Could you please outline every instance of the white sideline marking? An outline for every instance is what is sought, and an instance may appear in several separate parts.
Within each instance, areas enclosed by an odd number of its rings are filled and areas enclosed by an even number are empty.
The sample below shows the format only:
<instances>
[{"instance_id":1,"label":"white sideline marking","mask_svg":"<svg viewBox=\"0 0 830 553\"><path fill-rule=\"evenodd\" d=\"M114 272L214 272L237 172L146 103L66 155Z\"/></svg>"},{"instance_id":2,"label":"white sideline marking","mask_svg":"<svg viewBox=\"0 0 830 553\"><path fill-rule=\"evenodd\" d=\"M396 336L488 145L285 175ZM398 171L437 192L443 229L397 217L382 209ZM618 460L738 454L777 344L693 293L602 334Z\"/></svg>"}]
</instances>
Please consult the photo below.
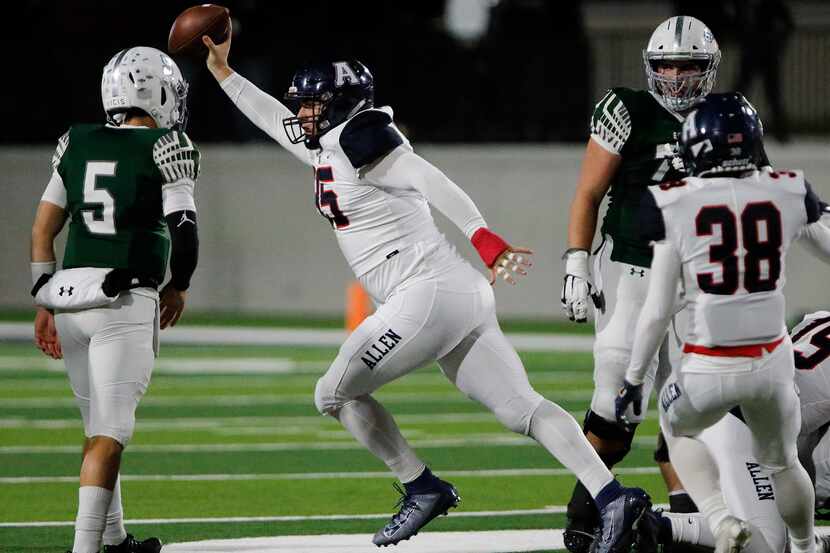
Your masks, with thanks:
<instances>
[{"instance_id":1,"label":"white sideline marking","mask_svg":"<svg viewBox=\"0 0 830 553\"><path fill-rule=\"evenodd\" d=\"M161 334L162 344L203 345L255 345L322 346L336 347L341 345L347 335L344 330L280 328L191 326L184 328L170 328ZM590 335L527 333L510 333L506 335L516 349L523 351L559 351L588 352L592 351L594 337ZM33 339L33 323L0 323L0 340L29 341Z\"/></svg>"},{"instance_id":2,"label":"white sideline marking","mask_svg":"<svg viewBox=\"0 0 830 553\"><path fill-rule=\"evenodd\" d=\"M513 553L564 548L562 530L501 530L474 532L423 532L410 540L400 543L394 548L395 552L414 553ZM286 536L270 538L248 538L229 540L215 540L167 545L162 549L163 553L239 552L252 553L356 553L376 550L369 534L341 534L337 535L303 536Z\"/></svg>"},{"instance_id":3,"label":"white sideline marking","mask_svg":"<svg viewBox=\"0 0 830 553\"><path fill-rule=\"evenodd\" d=\"M135 452L182 453L205 452L232 452L314 450L342 450L363 449L363 446L344 434L342 439L350 441L336 442L290 442L211 444L186 444L130 445L129 450ZM504 446L538 446L538 442L526 437L507 434L506 431L492 434L479 434L465 433L463 438L453 438L422 440L410 440L411 446L425 448L483 446L499 447ZM45 454L64 453L77 454L80 450L80 445L67 445L63 446L0 446L0 454ZM639 445L656 445L656 436L643 436L633 439Z\"/></svg>"},{"instance_id":4,"label":"white sideline marking","mask_svg":"<svg viewBox=\"0 0 830 553\"><path fill-rule=\"evenodd\" d=\"M121 480L126 481L270 481L336 479L388 479L392 477L389 472L319 472L315 473L222 474L136 475L121 474ZM441 475L448 478L463 477L498 478L516 476L572 476L571 472L564 468L551 468L549 469L500 469L441 471ZM65 483L76 483L79 476L68 476L20 477L0 477L0 484ZM632 475L659 474L659 467L629 467L614 469L615 474Z\"/></svg>"},{"instance_id":5,"label":"white sideline marking","mask_svg":"<svg viewBox=\"0 0 830 553\"><path fill-rule=\"evenodd\" d=\"M262 522L292 522L315 521L364 520L385 519L390 517L390 513L380 514L361 514L303 515L267 516L243 517L177 518L165 519L139 519L125 520L124 525L163 524L229 523ZM497 511L451 511L448 516L462 518L479 518L509 516L526 516L552 514L561 514L566 512L567 506L550 506L540 509L513 510ZM73 526L75 521L49 521L45 522L0 522L0 527L50 527Z\"/></svg>"}]
</instances>

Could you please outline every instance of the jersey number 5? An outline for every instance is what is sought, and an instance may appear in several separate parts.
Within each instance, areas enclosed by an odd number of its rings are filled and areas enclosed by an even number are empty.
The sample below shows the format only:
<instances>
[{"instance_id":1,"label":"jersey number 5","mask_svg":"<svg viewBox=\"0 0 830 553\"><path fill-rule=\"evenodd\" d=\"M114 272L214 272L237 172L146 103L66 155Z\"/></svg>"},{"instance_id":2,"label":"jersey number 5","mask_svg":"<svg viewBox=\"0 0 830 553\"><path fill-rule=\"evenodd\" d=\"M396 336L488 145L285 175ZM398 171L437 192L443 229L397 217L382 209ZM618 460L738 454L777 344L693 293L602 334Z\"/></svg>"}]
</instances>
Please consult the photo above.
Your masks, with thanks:
<instances>
[{"instance_id":1,"label":"jersey number 5","mask_svg":"<svg viewBox=\"0 0 830 553\"><path fill-rule=\"evenodd\" d=\"M744 272L744 287L750 293L774 290L781 273L782 226L780 212L773 203L767 201L747 204L740 216L740 227L745 254L743 258ZM702 207L695 220L697 236L711 236L716 225L720 227L721 240L719 244L711 245L709 251L710 262L722 264L722 279L717 283L712 272L697 273L697 281L701 290L709 294L730 295L735 293L739 286L738 231L737 219L731 209L725 205ZM762 237L760 226L763 221L765 230ZM762 276L764 266L767 274Z\"/></svg>"},{"instance_id":2,"label":"jersey number 5","mask_svg":"<svg viewBox=\"0 0 830 553\"><path fill-rule=\"evenodd\" d=\"M327 218L334 228L341 229L349 226L349 220L342 211L338 203L338 196L333 190L325 190L324 183L330 182L334 182L333 173L331 167L320 167L315 170L315 203L320 214Z\"/></svg>"},{"instance_id":3,"label":"jersey number 5","mask_svg":"<svg viewBox=\"0 0 830 553\"><path fill-rule=\"evenodd\" d=\"M810 340L809 344L815 347L816 351L811 354L807 355L797 350L794 351L796 368L800 370L813 370L818 365L830 357L830 323L830 317L815 320L804 328L797 334L793 338L793 342L798 342L800 338L819 327L824 326L814 333Z\"/></svg>"},{"instance_id":4,"label":"jersey number 5","mask_svg":"<svg viewBox=\"0 0 830 553\"><path fill-rule=\"evenodd\" d=\"M84 207L81 211L84 222L91 234L115 235L116 231L114 217L115 208L113 196L105 189L96 187L96 180L100 177L114 177L117 163L110 161L95 161L86 163L83 194ZM98 204L92 206L88 204Z\"/></svg>"}]
</instances>

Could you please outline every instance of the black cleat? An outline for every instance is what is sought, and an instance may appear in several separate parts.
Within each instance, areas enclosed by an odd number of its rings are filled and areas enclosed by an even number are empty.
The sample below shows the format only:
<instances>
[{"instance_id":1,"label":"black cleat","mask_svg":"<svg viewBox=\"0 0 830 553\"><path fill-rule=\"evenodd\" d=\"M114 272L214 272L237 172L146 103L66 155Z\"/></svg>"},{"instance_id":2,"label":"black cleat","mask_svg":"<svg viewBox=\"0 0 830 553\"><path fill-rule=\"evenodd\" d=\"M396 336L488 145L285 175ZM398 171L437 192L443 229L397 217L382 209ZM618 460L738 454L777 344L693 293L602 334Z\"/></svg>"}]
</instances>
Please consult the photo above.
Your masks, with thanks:
<instances>
[{"instance_id":1,"label":"black cleat","mask_svg":"<svg viewBox=\"0 0 830 553\"><path fill-rule=\"evenodd\" d=\"M665 546L664 525L664 519L662 515L662 510L657 510L647 509L639 520L633 525L634 535L634 545L637 553L659 553L661 546ZM669 544L671 540L669 535Z\"/></svg>"},{"instance_id":2,"label":"black cleat","mask_svg":"<svg viewBox=\"0 0 830 553\"><path fill-rule=\"evenodd\" d=\"M131 534L127 534L127 536L121 544L115 545L106 545L103 549L103 553L160 553L162 548L162 543L158 538L152 537L139 542Z\"/></svg>"},{"instance_id":3,"label":"black cleat","mask_svg":"<svg viewBox=\"0 0 830 553\"><path fill-rule=\"evenodd\" d=\"M568 520L568 526L563 533L563 539L565 547L570 553L588 553L594 540L595 542L597 531L595 530L589 532L572 527L570 519Z\"/></svg>"},{"instance_id":4,"label":"black cleat","mask_svg":"<svg viewBox=\"0 0 830 553\"><path fill-rule=\"evenodd\" d=\"M395 482L395 488L401 495L397 505L399 510L384 527L375 534L372 541L377 546L383 546L394 545L417 534L419 530L439 515L446 515L449 509L457 506L461 499L453 485L439 479L437 484L433 489L423 493L407 493Z\"/></svg>"},{"instance_id":5,"label":"black cleat","mask_svg":"<svg viewBox=\"0 0 830 553\"><path fill-rule=\"evenodd\" d=\"M600 510L600 531L592 547L592 553L627 553L634 542L637 527L644 514L651 511L651 505L650 498L646 492L639 488L624 488L620 495Z\"/></svg>"}]
</instances>

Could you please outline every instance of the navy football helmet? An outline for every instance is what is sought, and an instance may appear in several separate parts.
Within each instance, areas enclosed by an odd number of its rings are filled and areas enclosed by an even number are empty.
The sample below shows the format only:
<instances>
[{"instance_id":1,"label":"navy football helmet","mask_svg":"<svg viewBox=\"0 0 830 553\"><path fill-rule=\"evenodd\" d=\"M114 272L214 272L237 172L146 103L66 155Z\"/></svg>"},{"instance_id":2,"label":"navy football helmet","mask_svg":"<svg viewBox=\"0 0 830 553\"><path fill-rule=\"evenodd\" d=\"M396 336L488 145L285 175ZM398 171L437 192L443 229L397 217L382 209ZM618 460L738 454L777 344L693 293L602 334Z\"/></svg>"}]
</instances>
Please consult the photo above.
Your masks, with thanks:
<instances>
[{"instance_id":1,"label":"navy football helmet","mask_svg":"<svg viewBox=\"0 0 830 553\"><path fill-rule=\"evenodd\" d=\"M357 60L348 60L329 63L310 64L297 71L284 98L295 105L290 106L297 114L302 104L313 104L313 115L309 116L287 118L283 122L284 128L289 140L295 144L304 141L309 148L319 148L319 138L328 131L346 121L360 111L372 107L374 94L373 78L367 67Z\"/></svg>"},{"instance_id":2,"label":"navy football helmet","mask_svg":"<svg viewBox=\"0 0 830 553\"><path fill-rule=\"evenodd\" d=\"M679 143L680 155L689 174L693 176L717 176L727 173L738 173L760 168L763 164L763 127L756 110L739 92L709 94L687 117L684 122Z\"/></svg>"}]
</instances>

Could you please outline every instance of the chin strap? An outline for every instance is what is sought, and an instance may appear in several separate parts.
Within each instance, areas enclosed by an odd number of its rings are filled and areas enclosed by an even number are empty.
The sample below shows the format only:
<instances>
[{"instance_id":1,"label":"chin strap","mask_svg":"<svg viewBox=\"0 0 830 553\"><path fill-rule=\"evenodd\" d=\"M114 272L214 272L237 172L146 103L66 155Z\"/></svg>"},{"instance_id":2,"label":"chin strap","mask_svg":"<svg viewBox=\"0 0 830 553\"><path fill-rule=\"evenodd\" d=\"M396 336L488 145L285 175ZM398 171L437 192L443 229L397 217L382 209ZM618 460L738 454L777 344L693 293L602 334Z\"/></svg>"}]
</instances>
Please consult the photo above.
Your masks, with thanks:
<instances>
[{"instance_id":1,"label":"chin strap","mask_svg":"<svg viewBox=\"0 0 830 553\"><path fill-rule=\"evenodd\" d=\"M482 260L487 267L492 267L500 255L510 248L509 244L498 235L494 233L485 227L481 227L471 237L471 242L478 252Z\"/></svg>"}]
</instances>

